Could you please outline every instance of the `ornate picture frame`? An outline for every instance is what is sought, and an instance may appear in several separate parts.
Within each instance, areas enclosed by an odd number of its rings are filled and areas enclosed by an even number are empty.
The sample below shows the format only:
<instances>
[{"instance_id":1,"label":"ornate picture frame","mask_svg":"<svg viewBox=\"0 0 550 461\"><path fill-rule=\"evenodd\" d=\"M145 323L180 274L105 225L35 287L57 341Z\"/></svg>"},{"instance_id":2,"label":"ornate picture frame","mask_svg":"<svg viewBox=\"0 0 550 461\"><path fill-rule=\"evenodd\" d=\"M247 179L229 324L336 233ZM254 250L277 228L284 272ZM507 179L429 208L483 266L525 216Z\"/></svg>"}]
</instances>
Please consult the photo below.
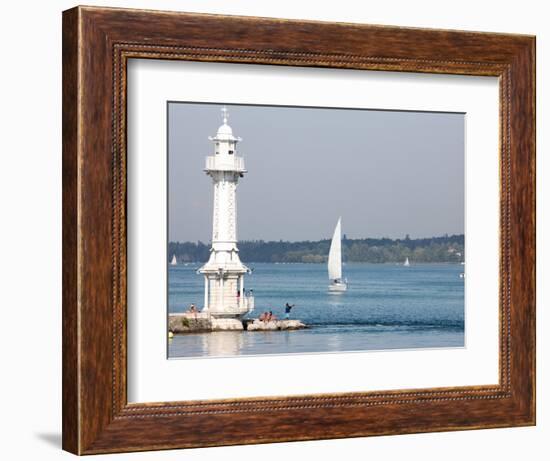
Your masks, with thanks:
<instances>
[{"instance_id":1,"label":"ornate picture frame","mask_svg":"<svg viewBox=\"0 0 550 461\"><path fill-rule=\"evenodd\" d=\"M76 7L63 13L63 449L78 454L86 454L287 441L531 425L535 424L535 38L531 36L227 16L87 7ZM275 65L499 77L500 97L500 283L499 385L212 400L148 403L127 403L127 291L126 152L127 62L133 58Z\"/></svg>"}]
</instances>

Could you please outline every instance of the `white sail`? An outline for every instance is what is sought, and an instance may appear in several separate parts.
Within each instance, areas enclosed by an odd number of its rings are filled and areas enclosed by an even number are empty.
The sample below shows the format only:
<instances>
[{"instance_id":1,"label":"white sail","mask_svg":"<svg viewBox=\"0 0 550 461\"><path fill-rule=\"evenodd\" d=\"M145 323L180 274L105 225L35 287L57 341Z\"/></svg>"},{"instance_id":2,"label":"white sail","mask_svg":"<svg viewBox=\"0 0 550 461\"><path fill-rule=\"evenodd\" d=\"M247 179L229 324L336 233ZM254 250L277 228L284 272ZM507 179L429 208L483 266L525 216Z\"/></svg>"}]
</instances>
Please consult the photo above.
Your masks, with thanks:
<instances>
[{"instance_id":1,"label":"white sail","mask_svg":"<svg viewBox=\"0 0 550 461\"><path fill-rule=\"evenodd\" d=\"M177 265L177 260L175 254L174 254L170 264L173 265Z\"/></svg>"},{"instance_id":2,"label":"white sail","mask_svg":"<svg viewBox=\"0 0 550 461\"><path fill-rule=\"evenodd\" d=\"M342 269L341 246L341 218L339 218L333 236L330 248L328 259L328 273L329 279L333 281L336 280L340 281L342 277Z\"/></svg>"},{"instance_id":3,"label":"white sail","mask_svg":"<svg viewBox=\"0 0 550 461\"><path fill-rule=\"evenodd\" d=\"M410 266L409 258L407 257L403 265L406 267Z\"/></svg>"}]
</instances>

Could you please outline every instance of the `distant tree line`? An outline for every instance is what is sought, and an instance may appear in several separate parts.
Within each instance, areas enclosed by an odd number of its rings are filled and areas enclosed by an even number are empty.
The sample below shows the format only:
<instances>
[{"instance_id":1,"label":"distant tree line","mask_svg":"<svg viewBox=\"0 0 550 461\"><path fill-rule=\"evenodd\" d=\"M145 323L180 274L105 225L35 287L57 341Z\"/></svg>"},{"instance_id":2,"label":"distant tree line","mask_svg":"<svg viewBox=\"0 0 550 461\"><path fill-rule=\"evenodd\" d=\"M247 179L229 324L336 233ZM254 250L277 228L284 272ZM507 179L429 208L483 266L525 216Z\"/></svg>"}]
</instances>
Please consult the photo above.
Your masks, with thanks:
<instances>
[{"instance_id":1,"label":"distant tree line","mask_svg":"<svg viewBox=\"0 0 550 461\"><path fill-rule=\"evenodd\" d=\"M347 262L389 263L402 262L408 257L411 262L457 262L464 261L464 234L416 239L411 239L408 235L403 239L396 239L384 238L348 239L344 236L342 243L343 260ZM305 263L326 263L330 246L330 240L326 240L293 242L283 241L267 241L259 240L238 242L242 262ZM169 242L168 256L169 261L175 253L178 262L205 262L209 259L210 245L200 242Z\"/></svg>"}]
</instances>

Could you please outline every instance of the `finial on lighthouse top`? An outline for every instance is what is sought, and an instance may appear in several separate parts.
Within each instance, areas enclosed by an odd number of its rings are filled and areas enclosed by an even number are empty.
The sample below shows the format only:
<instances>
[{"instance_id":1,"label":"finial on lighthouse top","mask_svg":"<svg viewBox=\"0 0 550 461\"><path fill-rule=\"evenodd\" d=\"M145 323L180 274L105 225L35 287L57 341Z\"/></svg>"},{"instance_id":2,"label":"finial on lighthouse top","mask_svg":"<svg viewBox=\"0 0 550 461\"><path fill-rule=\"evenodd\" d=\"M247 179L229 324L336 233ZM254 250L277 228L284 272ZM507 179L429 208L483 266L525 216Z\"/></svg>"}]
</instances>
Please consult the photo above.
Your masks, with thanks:
<instances>
[{"instance_id":1,"label":"finial on lighthouse top","mask_svg":"<svg viewBox=\"0 0 550 461\"><path fill-rule=\"evenodd\" d=\"M229 137L233 138L232 134L232 130L231 127L227 124L228 116L228 110L226 106L224 105L221 109L223 123L219 128L217 134L217 138L221 139Z\"/></svg>"},{"instance_id":2,"label":"finial on lighthouse top","mask_svg":"<svg viewBox=\"0 0 550 461\"><path fill-rule=\"evenodd\" d=\"M228 110L226 106L224 105L221 110L222 114L223 122L226 126L229 115L228 114Z\"/></svg>"}]
</instances>

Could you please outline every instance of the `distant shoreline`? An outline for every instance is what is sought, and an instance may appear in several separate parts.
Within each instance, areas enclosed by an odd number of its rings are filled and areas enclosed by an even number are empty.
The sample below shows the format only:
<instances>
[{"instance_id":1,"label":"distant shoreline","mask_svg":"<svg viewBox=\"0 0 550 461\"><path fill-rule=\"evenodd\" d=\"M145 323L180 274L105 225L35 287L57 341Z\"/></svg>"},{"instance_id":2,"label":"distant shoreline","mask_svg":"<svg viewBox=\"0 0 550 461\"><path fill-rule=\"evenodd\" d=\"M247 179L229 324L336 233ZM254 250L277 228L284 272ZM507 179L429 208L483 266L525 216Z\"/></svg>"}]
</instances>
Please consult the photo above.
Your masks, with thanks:
<instances>
[{"instance_id":1,"label":"distant shoreline","mask_svg":"<svg viewBox=\"0 0 550 461\"><path fill-rule=\"evenodd\" d=\"M345 235L342 241L342 248L343 258L346 263L367 263L396 264L401 263L407 258L414 263L461 263L465 257L464 238L462 234L426 238L412 239L407 236L402 239L394 239L384 238L348 239ZM264 241L260 240L250 241L243 240L238 243L241 260L256 263L277 263L281 264L304 263L326 264L330 243L330 239L315 241L300 241L296 242L280 241ZM209 259L210 243L198 242L168 242L167 257L169 261L175 255L178 262L183 263L203 262Z\"/></svg>"}]
</instances>

